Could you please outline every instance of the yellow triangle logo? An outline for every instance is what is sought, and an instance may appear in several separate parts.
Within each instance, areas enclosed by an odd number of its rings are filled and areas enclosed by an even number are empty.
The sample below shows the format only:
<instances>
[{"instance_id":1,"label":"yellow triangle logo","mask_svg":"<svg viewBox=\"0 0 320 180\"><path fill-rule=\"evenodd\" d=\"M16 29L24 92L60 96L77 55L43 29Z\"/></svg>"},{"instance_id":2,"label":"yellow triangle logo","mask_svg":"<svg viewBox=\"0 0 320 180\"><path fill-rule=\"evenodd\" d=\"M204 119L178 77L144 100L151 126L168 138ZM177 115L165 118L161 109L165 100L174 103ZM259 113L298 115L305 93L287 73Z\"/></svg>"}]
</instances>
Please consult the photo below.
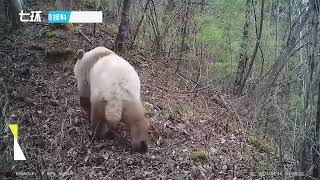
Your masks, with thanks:
<instances>
[{"instance_id":1,"label":"yellow triangle logo","mask_svg":"<svg viewBox=\"0 0 320 180\"><path fill-rule=\"evenodd\" d=\"M9 126L11 131L14 136L14 139L17 140L18 140L18 124L10 124Z\"/></svg>"}]
</instances>

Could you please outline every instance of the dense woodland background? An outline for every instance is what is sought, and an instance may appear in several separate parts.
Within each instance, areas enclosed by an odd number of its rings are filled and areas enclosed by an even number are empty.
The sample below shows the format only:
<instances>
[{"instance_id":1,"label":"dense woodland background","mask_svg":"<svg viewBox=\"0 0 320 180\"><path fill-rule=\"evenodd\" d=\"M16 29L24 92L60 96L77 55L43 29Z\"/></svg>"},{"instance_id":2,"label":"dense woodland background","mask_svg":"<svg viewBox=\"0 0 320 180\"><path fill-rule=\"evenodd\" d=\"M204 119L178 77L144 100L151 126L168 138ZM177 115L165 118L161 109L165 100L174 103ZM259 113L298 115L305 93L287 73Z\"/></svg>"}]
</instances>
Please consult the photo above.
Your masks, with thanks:
<instances>
[{"instance_id":1,"label":"dense woodland background","mask_svg":"<svg viewBox=\"0 0 320 180\"><path fill-rule=\"evenodd\" d=\"M303 172L304 176L300 176L301 179L320 179L320 153L319 149L320 127L320 92L319 33L319 0L166 0L83 0L71 1L40 2L36 6L54 10L58 9L73 10L102 10L104 15L104 23L100 25L82 25L87 28L87 33L78 31L87 43L94 45L96 36L102 31L110 35L114 41L111 48L120 54L128 52L139 52L147 54L151 54L161 60L161 66L165 69L170 67L170 72L187 82L187 92L191 92L195 97L212 90L228 96L240 106L245 107L245 112L237 112L237 108L226 106L234 114L241 116L242 124L249 130L248 141L261 151L269 155L269 162L275 163L274 172L279 172L274 176L280 179L294 177L288 177L288 172L295 173ZM5 27L9 21L4 11L0 11L0 21L4 26L3 33L11 27ZM34 7L35 2L26 0L23 6L27 11ZM15 28L22 25L13 18L11 23ZM66 29L73 28L77 30L78 25L64 25ZM5 6L0 6L4 10L9 7L4 1L0 1ZM170 91L171 86L161 88Z\"/></svg>"}]
</instances>

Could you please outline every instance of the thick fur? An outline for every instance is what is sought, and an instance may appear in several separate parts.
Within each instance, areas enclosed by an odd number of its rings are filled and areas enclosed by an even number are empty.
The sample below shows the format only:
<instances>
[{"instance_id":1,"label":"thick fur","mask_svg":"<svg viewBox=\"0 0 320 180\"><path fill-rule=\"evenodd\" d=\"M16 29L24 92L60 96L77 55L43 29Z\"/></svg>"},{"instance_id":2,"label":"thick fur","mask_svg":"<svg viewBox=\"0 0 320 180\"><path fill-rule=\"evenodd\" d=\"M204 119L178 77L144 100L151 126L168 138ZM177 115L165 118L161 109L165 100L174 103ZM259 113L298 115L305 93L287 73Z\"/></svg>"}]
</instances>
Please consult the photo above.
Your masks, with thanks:
<instances>
[{"instance_id":1,"label":"thick fur","mask_svg":"<svg viewBox=\"0 0 320 180\"><path fill-rule=\"evenodd\" d=\"M114 53L110 50L102 47L98 47L86 53L83 51L79 50L77 54L78 60L74 70L77 81L81 105L88 110L91 122L95 130L95 137L104 137L111 129L116 127L121 120L127 125L131 132L132 142L134 149L141 152L145 152L147 150L148 138L148 131L149 125L144 116L144 109L140 97L140 81L138 75L132 66L125 60Z\"/></svg>"},{"instance_id":2,"label":"thick fur","mask_svg":"<svg viewBox=\"0 0 320 180\"><path fill-rule=\"evenodd\" d=\"M132 142L135 149L139 151L146 151L147 149L148 124L144 116L144 109L140 97L140 81L138 75L132 66L125 60L115 54L111 54L100 59L92 68L90 72L90 88L91 96L90 94L91 112L91 121L94 127L96 127L96 133L98 137L104 136L111 129L117 126L121 119L128 126L131 132Z\"/></svg>"},{"instance_id":3,"label":"thick fur","mask_svg":"<svg viewBox=\"0 0 320 180\"><path fill-rule=\"evenodd\" d=\"M78 86L78 90L81 98L82 97L90 97L90 85L89 73L94 64L102 57L112 54L114 54L114 52L104 47L97 47L85 53L84 52L84 51L80 49L77 53L77 57L78 59L74 68L74 72L77 80Z\"/></svg>"},{"instance_id":4,"label":"thick fur","mask_svg":"<svg viewBox=\"0 0 320 180\"><path fill-rule=\"evenodd\" d=\"M78 90L80 97L80 103L82 107L83 108L88 112L89 118L90 116L90 108L91 110L90 101L90 84L89 73L94 64L102 57L109 55L114 53L114 52L104 47L97 47L85 53L82 49L78 50L76 57L78 59L74 68L74 73L77 80L77 84Z\"/></svg>"}]
</instances>

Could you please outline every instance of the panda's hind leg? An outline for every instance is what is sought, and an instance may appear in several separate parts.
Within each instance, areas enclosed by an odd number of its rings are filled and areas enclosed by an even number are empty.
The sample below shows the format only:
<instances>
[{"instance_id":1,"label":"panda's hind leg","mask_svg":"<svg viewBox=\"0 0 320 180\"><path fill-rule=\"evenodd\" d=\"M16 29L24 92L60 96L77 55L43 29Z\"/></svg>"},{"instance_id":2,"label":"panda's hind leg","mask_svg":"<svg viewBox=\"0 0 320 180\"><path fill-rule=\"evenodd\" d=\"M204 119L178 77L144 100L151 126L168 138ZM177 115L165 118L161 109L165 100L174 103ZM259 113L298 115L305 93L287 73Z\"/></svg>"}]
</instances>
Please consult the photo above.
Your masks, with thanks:
<instances>
[{"instance_id":1,"label":"panda's hind leg","mask_svg":"<svg viewBox=\"0 0 320 180\"><path fill-rule=\"evenodd\" d=\"M111 129L108 124L105 118L104 107L106 105L104 105L100 103L91 103L91 120L92 126L94 130L94 137L99 139L102 138L106 137L106 136L110 131Z\"/></svg>"},{"instance_id":2,"label":"panda's hind leg","mask_svg":"<svg viewBox=\"0 0 320 180\"><path fill-rule=\"evenodd\" d=\"M91 115L91 107L90 98L88 97L80 97L80 105L86 112L88 116L88 120L90 121Z\"/></svg>"}]
</instances>

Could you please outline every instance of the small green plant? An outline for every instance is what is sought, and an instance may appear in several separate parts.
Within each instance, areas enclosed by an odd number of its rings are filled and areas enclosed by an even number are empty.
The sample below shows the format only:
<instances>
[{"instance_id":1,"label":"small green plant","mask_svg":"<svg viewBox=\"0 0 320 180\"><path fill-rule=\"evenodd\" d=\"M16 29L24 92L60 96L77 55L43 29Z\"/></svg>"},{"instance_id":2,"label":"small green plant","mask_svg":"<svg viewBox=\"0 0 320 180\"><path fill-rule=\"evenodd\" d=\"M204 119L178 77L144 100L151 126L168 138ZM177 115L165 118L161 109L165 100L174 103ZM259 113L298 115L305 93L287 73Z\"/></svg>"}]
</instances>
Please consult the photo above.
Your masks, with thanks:
<instances>
[{"instance_id":1,"label":"small green plant","mask_svg":"<svg viewBox=\"0 0 320 180\"><path fill-rule=\"evenodd\" d=\"M204 161L208 159L209 155L207 150L202 148L200 149L196 149L194 152L195 157L196 155L197 160L202 161Z\"/></svg>"}]
</instances>

